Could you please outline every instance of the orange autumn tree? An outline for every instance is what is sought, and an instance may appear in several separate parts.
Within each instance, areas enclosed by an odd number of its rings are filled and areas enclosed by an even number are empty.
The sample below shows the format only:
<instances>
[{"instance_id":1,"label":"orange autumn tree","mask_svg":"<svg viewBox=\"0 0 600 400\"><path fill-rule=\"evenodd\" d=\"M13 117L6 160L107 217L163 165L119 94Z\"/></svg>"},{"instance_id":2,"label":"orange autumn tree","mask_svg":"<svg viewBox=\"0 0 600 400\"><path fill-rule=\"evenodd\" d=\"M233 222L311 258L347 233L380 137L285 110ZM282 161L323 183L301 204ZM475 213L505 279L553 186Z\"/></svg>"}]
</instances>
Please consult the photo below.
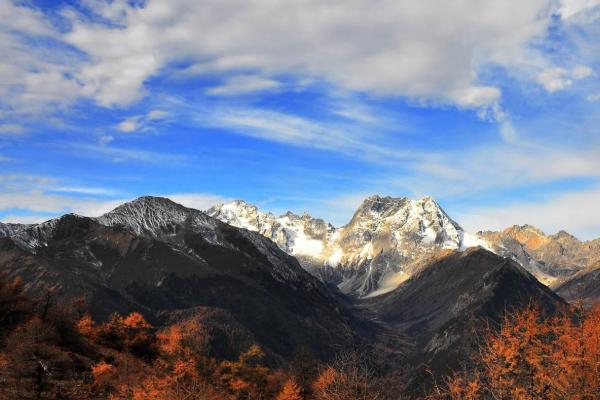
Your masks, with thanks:
<instances>
[{"instance_id":1,"label":"orange autumn tree","mask_svg":"<svg viewBox=\"0 0 600 400\"><path fill-rule=\"evenodd\" d=\"M389 386L386 387L380 377L376 376L375 371L365 353L357 351L346 351L338 354L334 361L323 369L313 384L312 391L315 400L377 400L384 399L388 392L393 392L397 390Z\"/></svg>"},{"instance_id":2,"label":"orange autumn tree","mask_svg":"<svg viewBox=\"0 0 600 400\"><path fill-rule=\"evenodd\" d=\"M506 316L499 331L491 333L475 358L476 367L474 371L457 374L449 380L447 389L439 398L462 399L507 399L590 400L600 398L600 305L587 309L579 306L574 314L564 313L552 318L543 318L538 308L529 308L524 311Z\"/></svg>"},{"instance_id":3,"label":"orange autumn tree","mask_svg":"<svg viewBox=\"0 0 600 400\"><path fill-rule=\"evenodd\" d=\"M281 391L276 398L276 400L303 400L300 386L296 382L294 378L289 378L285 383Z\"/></svg>"},{"instance_id":4,"label":"orange autumn tree","mask_svg":"<svg viewBox=\"0 0 600 400\"><path fill-rule=\"evenodd\" d=\"M153 359L156 355L156 347L155 338L152 332L152 325L146 321L144 317L138 312L133 312L127 316L125 318L117 313L111 315L106 322L98 325L94 321L88 314L82 316L76 324L79 333L95 343L122 351L126 350L139 357L149 360Z\"/></svg>"},{"instance_id":5,"label":"orange autumn tree","mask_svg":"<svg viewBox=\"0 0 600 400\"><path fill-rule=\"evenodd\" d=\"M214 369L215 362L208 357L208 349L206 333L201 325L189 320L160 331L156 334L158 345L158 355L153 363L151 372L146 375L133 390L132 400L225 400L230 398L219 394L218 390L206 379L207 371Z\"/></svg>"},{"instance_id":6,"label":"orange autumn tree","mask_svg":"<svg viewBox=\"0 0 600 400\"><path fill-rule=\"evenodd\" d=\"M261 363L266 354L259 346L253 345L235 361L230 361L226 360L221 362L214 374L214 380L228 393L235 399L261 400L275 398L285 379L285 375L279 371L272 371Z\"/></svg>"}]
</instances>

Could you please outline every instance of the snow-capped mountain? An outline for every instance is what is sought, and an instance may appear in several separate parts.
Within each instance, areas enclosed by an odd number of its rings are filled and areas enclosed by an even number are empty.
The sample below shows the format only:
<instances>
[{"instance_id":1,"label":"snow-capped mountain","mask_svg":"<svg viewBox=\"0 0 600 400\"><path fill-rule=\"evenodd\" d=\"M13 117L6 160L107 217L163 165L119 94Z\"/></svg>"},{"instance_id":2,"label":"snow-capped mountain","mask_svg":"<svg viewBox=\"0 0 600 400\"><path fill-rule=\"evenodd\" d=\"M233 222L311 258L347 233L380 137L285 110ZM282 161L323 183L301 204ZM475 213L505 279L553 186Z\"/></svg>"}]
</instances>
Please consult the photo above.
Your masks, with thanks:
<instances>
[{"instance_id":1,"label":"snow-capped mountain","mask_svg":"<svg viewBox=\"0 0 600 400\"><path fill-rule=\"evenodd\" d=\"M414 200L406 198L383 197L375 195L365 199L348 224L338 229L320 219L315 219L308 215L298 216L290 212L278 217L270 213L261 212L257 207L240 200L215 206L208 210L208 214L230 224L258 232L272 239L285 251L298 257L305 268L326 280L337 285L344 292L358 297L380 294L393 289L401 282L409 277L428 258L445 249L459 249L479 245L487 247L487 243L476 236L467 233L443 211L439 205L430 197Z\"/></svg>"},{"instance_id":2,"label":"snow-capped mountain","mask_svg":"<svg viewBox=\"0 0 600 400\"><path fill-rule=\"evenodd\" d=\"M360 296L381 294L393 289L401 282L409 278L426 260L444 249L459 249L476 245L487 245L467 233L445 213L443 209L430 197L415 200L404 197L400 198L384 197L375 195L365 199L348 224L337 230L330 245L331 254L325 262L325 266L337 271L342 278L339 284L342 291Z\"/></svg>"},{"instance_id":3,"label":"snow-capped mountain","mask_svg":"<svg viewBox=\"0 0 600 400\"><path fill-rule=\"evenodd\" d=\"M306 269L311 270L313 266L321 264L325 258L328 245L335 231L334 227L321 219L314 218L307 214L298 215L291 212L278 216L260 211L257 207L242 200L236 200L229 203L216 205L206 211L208 215L234 226L256 232L272 240L283 250L299 259Z\"/></svg>"}]
</instances>

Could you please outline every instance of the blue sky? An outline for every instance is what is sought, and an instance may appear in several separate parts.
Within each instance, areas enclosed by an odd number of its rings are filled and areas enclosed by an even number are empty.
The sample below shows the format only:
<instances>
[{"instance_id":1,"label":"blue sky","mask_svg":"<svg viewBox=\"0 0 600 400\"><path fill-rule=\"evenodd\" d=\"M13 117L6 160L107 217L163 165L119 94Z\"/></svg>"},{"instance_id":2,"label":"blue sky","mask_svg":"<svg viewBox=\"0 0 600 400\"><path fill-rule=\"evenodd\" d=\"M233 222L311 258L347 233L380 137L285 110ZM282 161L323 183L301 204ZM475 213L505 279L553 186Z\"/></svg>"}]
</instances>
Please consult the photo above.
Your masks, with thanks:
<instances>
[{"instance_id":1,"label":"blue sky","mask_svg":"<svg viewBox=\"0 0 600 400\"><path fill-rule=\"evenodd\" d=\"M595 0L534 1L461 1L446 5L428 0L416 6L394 1L346 1L338 4L313 0L273 2L165 0L135 1L0 1L0 169L0 221L41 221L69 211L94 216L138 195L164 195L201 210L217 202L240 197L273 212L306 211L342 226L365 197L371 194L417 197L432 194L450 215L469 230L500 229L513 224L532 223L550 233L565 229L584 239L600 237L600 2Z\"/></svg>"}]
</instances>

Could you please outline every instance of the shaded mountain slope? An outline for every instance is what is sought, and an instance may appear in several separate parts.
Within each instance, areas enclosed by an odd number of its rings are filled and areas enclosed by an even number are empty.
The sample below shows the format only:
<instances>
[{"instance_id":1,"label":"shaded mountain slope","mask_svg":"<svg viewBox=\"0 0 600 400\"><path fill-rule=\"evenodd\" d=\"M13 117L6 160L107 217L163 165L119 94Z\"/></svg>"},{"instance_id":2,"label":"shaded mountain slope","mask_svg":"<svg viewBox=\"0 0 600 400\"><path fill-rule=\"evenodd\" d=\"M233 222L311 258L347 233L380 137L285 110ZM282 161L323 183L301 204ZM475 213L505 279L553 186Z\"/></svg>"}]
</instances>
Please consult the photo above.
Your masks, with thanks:
<instances>
[{"instance_id":1,"label":"shaded mountain slope","mask_svg":"<svg viewBox=\"0 0 600 400\"><path fill-rule=\"evenodd\" d=\"M506 311L522 308L536 303L546 312L550 313L563 304L563 300L542 284L515 262L501 257L481 248L473 248L464 252L449 251L388 294L367 300L365 304L375 310L380 319L394 326L397 331L405 333L415 341L415 351L410 360L413 365L426 364L436 375L440 375L452 368L458 367L477 339L477 331L483 326L482 321L498 322Z\"/></svg>"},{"instance_id":2,"label":"shaded mountain slope","mask_svg":"<svg viewBox=\"0 0 600 400\"><path fill-rule=\"evenodd\" d=\"M155 322L175 312L202 307L223 309L250 332L267 350L288 359L299 346L308 346L317 356L326 357L332 354L334 345L351 345L363 334L371 332L372 326L355 316L341 294L335 292L304 270L293 257L287 255L272 242L258 234L232 227L195 210L185 208L166 199L145 197L124 205L98 219L69 215L25 230L0 240L0 268L14 276L21 275L29 283L31 292L54 286L65 297L85 296L91 312L99 319L114 311L127 312L138 309Z\"/></svg>"},{"instance_id":3,"label":"shaded mountain slope","mask_svg":"<svg viewBox=\"0 0 600 400\"><path fill-rule=\"evenodd\" d=\"M596 303L600 302L600 261L581 271L572 277L560 286L556 288L556 292L568 301L574 301L581 300L587 303Z\"/></svg>"}]
</instances>

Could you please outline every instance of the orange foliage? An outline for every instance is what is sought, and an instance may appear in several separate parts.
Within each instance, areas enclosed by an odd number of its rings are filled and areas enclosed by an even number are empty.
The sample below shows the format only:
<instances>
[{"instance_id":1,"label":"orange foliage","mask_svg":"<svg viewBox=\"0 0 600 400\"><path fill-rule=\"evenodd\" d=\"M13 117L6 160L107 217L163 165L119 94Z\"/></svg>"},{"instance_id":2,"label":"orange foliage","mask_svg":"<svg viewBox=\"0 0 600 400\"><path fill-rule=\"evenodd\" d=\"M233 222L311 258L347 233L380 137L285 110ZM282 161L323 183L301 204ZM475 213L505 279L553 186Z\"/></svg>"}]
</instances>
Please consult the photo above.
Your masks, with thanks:
<instances>
[{"instance_id":1,"label":"orange foliage","mask_svg":"<svg viewBox=\"0 0 600 400\"><path fill-rule=\"evenodd\" d=\"M159 350L164 353L170 356L174 355L179 351L181 351L181 342L183 339L183 335L181 329L178 325L175 325L170 327L163 331L157 333L157 337L159 345Z\"/></svg>"},{"instance_id":2,"label":"orange foliage","mask_svg":"<svg viewBox=\"0 0 600 400\"><path fill-rule=\"evenodd\" d=\"M293 378L289 378L285 383L281 391L276 398L276 400L302 400L303 398L301 394L301 391L300 387Z\"/></svg>"},{"instance_id":3,"label":"orange foliage","mask_svg":"<svg viewBox=\"0 0 600 400\"><path fill-rule=\"evenodd\" d=\"M538 309L532 308L505 318L501 328L497 333L491 333L476 359L477 369L470 374L464 373L455 375L448 383L448 391L445 397L453 399L477 399L481 398L514 399L583 400L600 398L600 305L587 310L579 309L576 316L563 314L552 318L543 319Z\"/></svg>"},{"instance_id":4,"label":"orange foliage","mask_svg":"<svg viewBox=\"0 0 600 400\"><path fill-rule=\"evenodd\" d=\"M76 324L78 330L81 335L90 339L95 339L96 332L97 328L95 323L89 314L85 314Z\"/></svg>"},{"instance_id":5,"label":"orange foliage","mask_svg":"<svg viewBox=\"0 0 600 400\"><path fill-rule=\"evenodd\" d=\"M383 399L386 390L391 392L390 395L395 391L393 387L384 388L384 384L380 377L376 376L365 355L357 352L350 351L350 352L341 353L333 363L333 364L323 369L313 384L312 388L315 400L346 400L351 399L364 400L376 400Z\"/></svg>"},{"instance_id":6,"label":"orange foliage","mask_svg":"<svg viewBox=\"0 0 600 400\"><path fill-rule=\"evenodd\" d=\"M93 379L94 386L102 391L104 391L108 389L112 380L116 377L117 373L117 369L111 364L102 361L92 366L91 370L91 374Z\"/></svg>"},{"instance_id":7,"label":"orange foliage","mask_svg":"<svg viewBox=\"0 0 600 400\"><path fill-rule=\"evenodd\" d=\"M127 329L147 329L152 327L144 318L140 313L136 312L132 312L131 314L122 320L123 327Z\"/></svg>"},{"instance_id":8,"label":"orange foliage","mask_svg":"<svg viewBox=\"0 0 600 400\"><path fill-rule=\"evenodd\" d=\"M236 399L266 399L273 398L278 392L285 377L282 373L273 372L260 364L261 359L266 355L258 345L254 345L241 355L237 361L222 361L216 370L213 375L215 381L220 383L224 389Z\"/></svg>"}]
</instances>

